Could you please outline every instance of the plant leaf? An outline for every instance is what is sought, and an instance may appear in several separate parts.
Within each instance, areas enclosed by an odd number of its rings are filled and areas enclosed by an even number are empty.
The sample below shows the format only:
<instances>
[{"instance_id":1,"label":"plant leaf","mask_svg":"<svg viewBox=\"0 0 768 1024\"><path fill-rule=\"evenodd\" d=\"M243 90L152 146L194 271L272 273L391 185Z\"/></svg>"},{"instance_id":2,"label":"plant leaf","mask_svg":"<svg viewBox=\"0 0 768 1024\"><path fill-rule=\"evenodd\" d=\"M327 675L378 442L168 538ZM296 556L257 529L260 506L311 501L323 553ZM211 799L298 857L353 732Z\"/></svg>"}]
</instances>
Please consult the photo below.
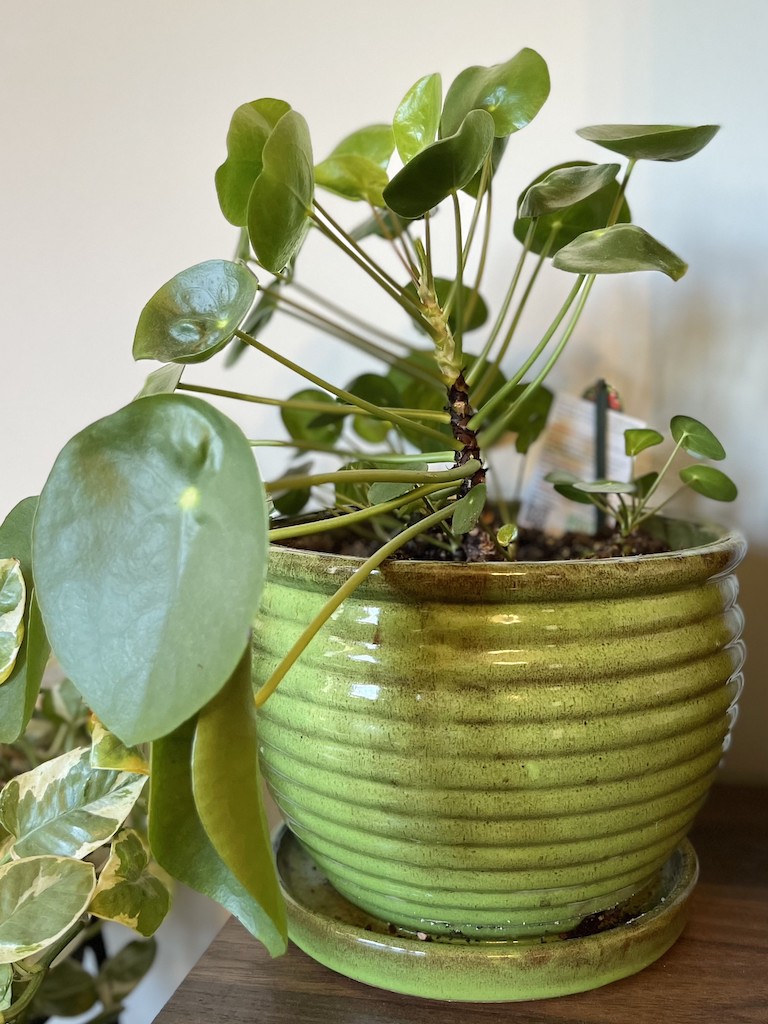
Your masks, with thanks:
<instances>
[{"instance_id":1,"label":"plant leaf","mask_svg":"<svg viewBox=\"0 0 768 1024\"><path fill-rule=\"evenodd\" d=\"M128 943L104 963L100 971L96 982L102 1002L114 1005L123 1001L136 987L149 971L155 959L157 948L155 940L152 938L143 940L135 940Z\"/></svg>"},{"instance_id":2,"label":"plant leaf","mask_svg":"<svg viewBox=\"0 0 768 1024\"><path fill-rule=\"evenodd\" d=\"M735 500L738 496L738 491L736 485L725 473L714 467L706 465L691 465L681 470L679 475L682 482L698 493L715 500L727 502Z\"/></svg>"},{"instance_id":3,"label":"plant leaf","mask_svg":"<svg viewBox=\"0 0 768 1024\"><path fill-rule=\"evenodd\" d=\"M610 227L588 232L581 235L572 242L557 251L553 258L552 265L559 269L578 274L607 274L643 271L660 271L677 282L685 273L688 267L679 257L638 226L631 224L617 224Z\"/></svg>"},{"instance_id":4,"label":"plant leaf","mask_svg":"<svg viewBox=\"0 0 768 1024\"><path fill-rule=\"evenodd\" d=\"M400 398L396 388L390 379L378 374L366 373L358 376L345 387L346 391L381 408L398 407L400 403ZM387 421L360 414L353 417L353 425L355 432L364 440L374 443L382 442L392 428L391 424Z\"/></svg>"},{"instance_id":5,"label":"plant leaf","mask_svg":"<svg viewBox=\"0 0 768 1024\"><path fill-rule=\"evenodd\" d=\"M35 995L31 1012L34 1019L47 1019L54 1016L77 1016L84 1013L94 1005L98 998L94 977L71 957L47 971L40 987Z\"/></svg>"},{"instance_id":6,"label":"plant leaf","mask_svg":"<svg viewBox=\"0 0 768 1024\"><path fill-rule=\"evenodd\" d=\"M576 164L552 169L545 177L532 184L524 194L519 208L518 217L523 218L539 217L573 205L589 197L614 181L620 168L620 164Z\"/></svg>"},{"instance_id":7,"label":"plant leaf","mask_svg":"<svg viewBox=\"0 0 768 1024\"><path fill-rule=\"evenodd\" d=\"M384 207L383 190L389 181L385 170L369 159L360 155L350 153L330 156L315 167L314 172L316 184L340 196L355 201L363 200L377 207Z\"/></svg>"},{"instance_id":8,"label":"plant leaf","mask_svg":"<svg viewBox=\"0 0 768 1024\"><path fill-rule=\"evenodd\" d=\"M467 494L456 502L451 520L451 527L454 534L461 535L466 534L476 526L485 507L487 496L487 488L485 484L478 484L470 489Z\"/></svg>"},{"instance_id":9,"label":"plant leaf","mask_svg":"<svg viewBox=\"0 0 768 1024\"><path fill-rule=\"evenodd\" d=\"M35 496L24 499L14 507L0 526L0 558L15 558L19 560L27 594L27 599L23 617L24 639L11 672L6 681L0 688L0 743L12 743L23 734L32 715L50 650L33 585L31 545L32 528L39 498Z\"/></svg>"},{"instance_id":10,"label":"plant leaf","mask_svg":"<svg viewBox=\"0 0 768 1024\"><path fill-rule=\"evenodd\" d=\"M594 503L586 492L577 488L576 484L580 482L578 477L568 471L562 470L556 470L546 474L544 479L553 484L554 490L562 496L577 503L593 505Z\"/></svg>"},{"instance_id":11,"label":"plant leaf","mask_svg":"<svg viewBox=\"0 0 768 1024\"><path fill-rule=\"evenodd\" d=\"M12 855L16 858L52 855L82 859L111 839L132 809L147 779L141 775L92 769L90 765L90 751L86 748L76 748L12 779L0 793L0 822L13 839Z\"/></svg>"},{"instance_id":12,"label":"plant leaf","mask_svg":"<svg viewBox=\"0 0 768 1024\"><path fill-rule=\"evenodd\" d=\"M94 895L89 905L89 912L102 919L114 921L133 929L146 938L155 933L170 909L171 895L156 866L150 862L148 845L136 830L128 828L120 831L113 841L109 857L100 874Z\"/></svg>"},{"instance_id":13,"label":"plant leaf","mask_svg":"<svg viewBox=\"0 0 768 1024\"><path fill-rule=\"evenodd\" d=\"M186 269L170 280L157 291L142 310L134 337L133 354L135 359L156 359L163 362L192 363L207 360L229 342L250 308L258 290L258 281L245 265L222 260L210 260Z\"/></svg>"},{"instance_id":14,"label":"plant leaf","mask_svg":"<svg viewBox=\"0 0 768 1024\"><path fill-rule=\"evenodd\" d=\"M521 405L515 413L508 425L508 430L517 434L515 441L516 450L522 454L526 454L531 446L538 438L545 427L554 396L551 390L543 386L539 386ZM515 402L528 385L522 382L514 388L509 399L510 405Z\"/></svg>"},{"instance_id":15,"label":"plant leaf","mask_svg":"<svg viewBox=\"0 0 768 1024\"><path fill-rule=\"evenodd\" d=\"M434 73L420 78L408 91L399 105L393 119L394 140L401 159L405 164L435 140L440 122L442 94L442 82L440 74Z\"/></svg>"},{"instance_id":16,"label":"plant leaf","mask_svg":"<svg viewBox=\"0 0 768 1024\"><path fill-rule=\"evenodd\" d=\"M614 180L569 206L564 207L539 215L531 244L531 251L538 254L545 252L549 256L587 231L604 228L607 223L620 187L618 182ZM538 184L557 172L566 172L593 168L599 165L582 162L571 162L558 165L540 175L519 197L518 208L522 206L526 197ZM531 221L529 217L518 216L514 223L514 235L520 242L525 241ZM628 204L623 199L617 220L622 224L631 220Z\"/></svg>"},{"instance_id":17,"label":"plant leaf","mask_svg":"<svg viewBox=\"0 0 768 1024\"><path fill-rule=\"evenodd\" d=\"M659 475L658 472L652 471L632 480L635 486L635 495L638 500L643 500L648 494L651 488L655 485Z\"/></svg>"},{"instance_id":18,"label":"plant leaf","mask_svg":"<svg viewBox=\"0 0 768 1024\"><path fill-rule=\"evenodd\" d=\"M578 481L572 485L578 490L590 494L634 494L636 489L634 483L618 481L604 480L599 480L595 481Z\"/></svg>"},{"instance_id":19,"label":"plant leaf","mask_svg":"<svg viewBox=\"0 0 768 1024\"><path fill-rule=\"evenodd\" d=\"M0 964L0 1012L8 1008L12 1003L12 986L14 978L13 967L9 964Z\"/></svg>"},{"instance_id":20,"label":"plant leaf","mask_svg":"<svg viewBox=\"0 0 768 1024\"><path fill-rule=\"evenodd\" d=\"M88 427L69 442L58 458L41 495L34 532L38 598L51 641L64 670L106 727L129 746L166 734L212 698L237 665L260 598L266 567L266 505L262 483L248 442L233 422L202 400L176 394L147 397Z\"/></svg>"},{"instance_id":21,"label":"plant leaf","mask_svg":"<svg viewBox=\"0 0 768 1024\"><path fill-rule=\"evenodd\" d=\"M180 381L184 368L182 364L176 363L168 363L153 371L148 375L139 393L135 396L135 400L157 394L170 394L175 391Z\"/></svg>"},{"instance_id":22,"label":"plant leaf","mask_svg":"<svg viewBox=\"0 0 768 1024\"><path fill-rule=\"evenodd\" d=\"M193 793L192 764L196 722L193 718L166 737L153 743L149 823L151 849L158 862L174 877L200 892L214 899L237 917L251 933L262 941L273 956L285 952L286 934L271 861L266 875L260 879L266 902L276 907L274 921L220 856L202 823ZM235 778L241 778L244 760L250 760L245 751L237 752L237 745L228 739L230 728L235 727L240 735L243 724L233 719L226 723L226 731L218 736L218 744L227 744L227 755L236 752ZM253 817L255 808L251 808L245 831L249 837L263 828L260 813ZM267 853L260 839L261 850L250 850L252 868L264 862ZM245 803L241 803L228 828L238 828L245 819ZM255 761L251 765L253 774L245 795L250 799L258 777ZM228 783L229 795L226 806L240 798L229 777ZM200 798L205 807L208 799L201 791ZM228 693L223 706L230 704Z\"/></svg>"},{"instance_id":23,"label":"plant leaf","mask_svg":"<svg viewBox=\"0 0 768 1024\"><path fill-rule=\"evenodd\" d=\"M450 86L444 104L440 129L443 136L454 135L470 110L486 109L494 119L494 132L497 137L505 137L523 128L535 117L549 95L550 81L547 66L542 57L532 49L524 48L505 63L488 67L472 66L461 72Z\"/></svg>"},{"instance_id":24,"label":"plant leaf","mask_svg":"<svg viewBox=\"0 0 768 1024\"><path fill-rule=\"evenodd\" d=\"M639 429L628 429L624 431L625 443L625 452L627 456L634 457L648 448L662 443L664 439L663 435L656 430L645 428Z\"/></svg>"},{"instance_id":25,"label":"plant leaf","mask_svg":"<svg viewBox=\"0 0 768 1024\"><path fill-rule=\"evenodd\" d=\"M19 560L15 558L1 558L0 563L0 684L10 677L24 637L24 615L26 608L26 587Z\"/></svg>"},{"instance_id":26,"label":"plant leaf","mask_svg":"<svg viewBox=\"0 0 768 1024\"><path fill-rule=\"evenodd\" d=\"M406 494L417 485L409 482L377 482L368 486L368 496L370 504L378 504ZM428 472L428 467L427 463L415 461L397 468L415 472Z\"/></svg>"},{"instance_id":27,"label":"plant leaf","mask_svg":"<svg viewBox=\"0 0 768 1024\"><path fill-rule=\"evenodd\" d=\"M579 136L631 159L643 159L670 162L685 160L697 153L707 145L719 130L719 126L712 125L694 126L654 125L620 125L598 125L586 127L576 131Z\"/></svg>"},{"instance_id":28,"label":"plant leaf","mask_svg":"<svg viewBox=\"0 0 768 1024\"><path fill-rule=\"evenodd\" d=\"M253 186L248 204L247 225L253 250L260 264L273 273L280 273L296 255L300 248L310 224L309 216L312 206L314 180L312 151L308 127L303 117L294 110L290 110L277 122L262 151L263 167Z\"/></svg>"},{"instance_id":29,"label":"plant leaf","mask_svg":"<svg viewBox=\"0 0 768 1024\"><path fill-rule=\"evenodd\" d=\"M681 446L687 453L695 457L707 458L719 461L725 458L726 452L719 440L703 423L689 416L679 415L672 418L670 422L670 429L675 442Z\"/></svg>"},{"instance_id":30,"label":"plant leaf","mask_svg":"<svg viewBox=\"0 0 768 1024\"><path fill-rule=\"evenodd\" d=\"M399 171L384 190L384 198L388 206L399 216L412 219L421 216L468 183L480 168L489 153L493 140L493 119L484 110L471 110L455 133L427 146Z\"/></svg>"},{"instance_id":31,"label":"plant leaf","mask_svg":"<svg viewBox=\"0 0 768 1024\"><path fill-rule=\"evenodd\" d=\"M0 963L14 963L44 949L63 935L85 911L95 886L94 865L64 857L40 856L13 861L0 867Z\"/></svg>"},{"instance_id":32,"label":"plant leaf","mask_svg":"<svg viewBox=\"0 0 768 1024\"><path fill-rule=\"evenodd\" d=\"M289 104L279 99L263 98L242 105L234 112L227 136L227 159L217 170L215 179L219 203L226 219L235 226L246 225L248 200L254 183L262 170L262 152L266 142L280 118L291 109Z\"/></svg>"},{"instance_id":33,"label":"plant leaf","mask_svg":"<svg viewBox=\"0 0 768 1024\"><path fill-rule=\"evenodd\" d=\"M128 747L116 736L108 730L96 716L92 716L90 763L92 768L135 773L136 774L149 775L149 766L139 747Z\"/></svg>"},{"instance_id":34,"label":"plant leaf","mask_svg":"<svg viewBox=\"0 0 768 1024\"><path fill-rule=\"evenodd\" d=\"M343 429L344 416L340 415L326 416L314 410L307 410L286 406L281 408L281 418L291 438L295 440L313 442L325 445L333 445L338 439ZM318 402L334 407L338 405L335 398L324 391L307 387L292 395L289 400Z\"/></svg>"},{"instance_id":35,"label":"plant leaf","mask_svg":"<svg viewBox=\"0 0 768 1024\"><path fill-rule=\"evenodd\" d=\"M358 129L347 136L335 146L329 157L337 157L351 155L360 156L373 163L382 170L386 170L392 155L395 143L392 126L385 124L375 124Z\"/></svg>"}]
</instances>

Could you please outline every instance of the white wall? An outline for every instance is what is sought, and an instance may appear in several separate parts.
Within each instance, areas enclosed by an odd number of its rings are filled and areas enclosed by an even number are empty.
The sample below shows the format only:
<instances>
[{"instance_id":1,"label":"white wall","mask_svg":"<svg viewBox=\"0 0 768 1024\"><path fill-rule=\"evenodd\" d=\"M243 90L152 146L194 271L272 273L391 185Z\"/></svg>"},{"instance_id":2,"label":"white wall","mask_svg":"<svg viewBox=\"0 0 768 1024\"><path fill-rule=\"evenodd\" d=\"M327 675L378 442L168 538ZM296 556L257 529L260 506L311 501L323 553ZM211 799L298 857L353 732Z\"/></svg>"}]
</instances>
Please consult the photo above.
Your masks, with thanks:
<instances>
[{"instance_id":1,"label":"white wall","mask_svg":"<svg viewBox=\"0 0 768 1024\"><path fill-rule=\"evenodd\" d=\"M727 468L745 495L732 509L714 509L746 530L752 549L742 574L751 653L743 711L725 773L732 779L768 780L765 734L768 633L761 625L767 607L763 581L768 573L768 425L766 421L768 253L765 109L768 87L764 50L768 19L762 0L537 1L483 0L456 6L441 0L390 0L385 6L344 2L273 4L242 0L68 0L4 5L0 38L0 385L0 514L41 486L60 445L83 425L125 403L136 392L148 368L130 360L132 333L140 308L159 285L183 266L232 252L234 236L218 212L211 176L223 155L229 115L240 102L269 94L285 97L308 118L319 157L352 127L389 117L405 89L421 74L440 69L447 81L466 64L503 61L524 44L538 49L550 63L554 93L537 121L514 140L506 160L519 169L506 201L511 215L517 192L535 173L559 159L601 157L570 133L576 126L607 121L722 122L723 132L705 152L688 164L640 167L632 186L637 219L692 263L688 276L678 284L649 278L601 282L560 378L578 390L601 369L624 393L630 410L662 424L676 411L700 416L720 434L730 454ZM261 390L278 389L284 377L251 360ZM251 409L245 427L254 435L273 430ZM292 352L313 348L313 338L289 334ZM509 260L508 238L498 234L496 260ZM334 275L333 264L322 261L317 270L327 283ZM315 346L310 358L327 362L326 350Z\"/></svg>"}]
</instances>

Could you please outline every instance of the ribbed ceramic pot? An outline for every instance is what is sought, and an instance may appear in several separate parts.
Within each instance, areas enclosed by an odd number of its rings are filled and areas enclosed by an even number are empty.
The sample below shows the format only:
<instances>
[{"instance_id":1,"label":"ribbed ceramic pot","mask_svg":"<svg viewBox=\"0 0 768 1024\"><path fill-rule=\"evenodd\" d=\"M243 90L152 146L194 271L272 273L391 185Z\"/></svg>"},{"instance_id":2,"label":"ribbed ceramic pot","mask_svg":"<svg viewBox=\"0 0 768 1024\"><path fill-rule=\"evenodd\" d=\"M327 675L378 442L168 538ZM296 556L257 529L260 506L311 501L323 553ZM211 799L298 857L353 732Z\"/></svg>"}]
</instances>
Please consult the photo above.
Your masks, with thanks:
<instances>
[{"instance_id":1,"label":"ribbed ceramic pot","mask_svg":"<svg viewBox=\"0 0 768 1024\"><path fill-rule=\"evenodd\" d=\"M260 712L261 757L266 780L289 826L338 891L377 918L414 932L480 939L516 939L575 929L586 917L613 907L647 884L678 846L705 798L726 744L741 684L742 622L733 570L745 552L743 538L674 524L669 528L700 544L667 554L583 562L454 564L387 562L338 610ZM274 548L254 652L256 678L263 680L331 593L360 565L358 559Z\"/></svg>"}]
</instances>

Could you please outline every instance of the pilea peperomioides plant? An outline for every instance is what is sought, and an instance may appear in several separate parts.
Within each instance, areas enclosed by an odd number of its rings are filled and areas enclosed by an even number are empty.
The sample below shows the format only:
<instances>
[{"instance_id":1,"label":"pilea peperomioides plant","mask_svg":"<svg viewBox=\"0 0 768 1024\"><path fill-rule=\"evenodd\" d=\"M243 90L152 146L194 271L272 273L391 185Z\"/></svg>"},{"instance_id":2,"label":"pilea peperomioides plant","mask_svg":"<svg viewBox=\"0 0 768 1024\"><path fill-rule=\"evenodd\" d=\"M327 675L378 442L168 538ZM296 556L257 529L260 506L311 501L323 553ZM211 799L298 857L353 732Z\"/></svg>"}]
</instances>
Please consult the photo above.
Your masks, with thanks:
<instances>
[{"instance_id":1,"label":"pilea peperomioides plant","mask_svg":"<svg viewBox=\"0 0 768 1024\"><path fill-rule=\"evenodd\" d=\"M241 234L235 260L214 259L180 272L153 296L139 318L133 355L162 362L134 402L81 431L62 450L41 495L13 511L1 535L0 558L19 560L27 586L23 594L15 566L4 562L14 609L0 647L2 739L11 741L24 731L34 704L49 646L105 728L128 747L150 743L149 839L153 855L170 874L220 901L276 954L286 947L285 915L274 874L258 776L256 722L247 643L265 578L269 542L343 529L358 537L368 556L317 614L255 695L261 705L325 621L375 568L406 545L408 554L478 560L509 557L487 512L486 479L498 441L512 436L525 453L545 423L551 397L543 384L573 335L597 276L653 269L677 281L687 268L680 258L631 221L625 191L638 162L687 160L713 139L716 127L603 125L579 132L627 162L559 164L522 191L514 232L523 246L493 315L481 292L490 251L493 199L510 139L533 119L550 93L546 63L527 48L502 65L466 68L443 95L440 76L429 74L410 87L391 121L348 134L328 157L316 164L306 121L282 99L258 99L235 110L227 139L227 159L215 175L221 209ZM350 261L350 296L365 277L401 308L408 335L387 332L301 282L302 246L310 236L343 253ZM370 356L376 368L341 384L302 366L263 339L279 323L306 323ZM296 372L302 387L286 398L223 389L181 379L186 367L221 354L231 366L248 351ZM288 438L253 441L202 395L279 407ZM513 368L506 358L533 291L545 279L549 262L554 300L550 325ZM277 445L307 461L262 485L252 449ZM347 229L319 196L320 189L367 209L368 218ZM87 910L93 872L83 863L82 911ZM11 836L7 871L21 871ZM338 463L317 471L311 461L318 454ZM77 770L97 772L83 755Z\"/></svg>"}]
</instances>

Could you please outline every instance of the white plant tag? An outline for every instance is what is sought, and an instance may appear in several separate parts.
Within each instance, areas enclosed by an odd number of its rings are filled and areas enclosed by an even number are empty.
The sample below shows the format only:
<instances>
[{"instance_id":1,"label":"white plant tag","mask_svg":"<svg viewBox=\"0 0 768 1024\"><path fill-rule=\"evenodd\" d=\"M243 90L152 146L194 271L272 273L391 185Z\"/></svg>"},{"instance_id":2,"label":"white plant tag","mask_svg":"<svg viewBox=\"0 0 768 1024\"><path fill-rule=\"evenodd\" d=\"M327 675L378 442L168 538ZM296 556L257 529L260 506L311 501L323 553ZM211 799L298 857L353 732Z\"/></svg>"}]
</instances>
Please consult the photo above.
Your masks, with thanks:
<instances>
[{"instance_id":1,"label":"white plant tag","mask_svg":"<svg viewBox=\"0 0 768 1024\"><path fill-rule=\"evenodd\" d=\"M591 506L570 501L557 493L552 484L545 480L545 476L555 470L569 471L582 480L595 480L594 463L596 428L596 407L595 402L558 392L554 399L545 430L529 452L519 519L520 526L540 529L548 533L557 534L569 531L594 532L596 510ZM632 459L625 454L624 430L646 427L644 422L609 408L607 415L607 479L629 480L632 469Z\"/></svg>"}]
</instances>

